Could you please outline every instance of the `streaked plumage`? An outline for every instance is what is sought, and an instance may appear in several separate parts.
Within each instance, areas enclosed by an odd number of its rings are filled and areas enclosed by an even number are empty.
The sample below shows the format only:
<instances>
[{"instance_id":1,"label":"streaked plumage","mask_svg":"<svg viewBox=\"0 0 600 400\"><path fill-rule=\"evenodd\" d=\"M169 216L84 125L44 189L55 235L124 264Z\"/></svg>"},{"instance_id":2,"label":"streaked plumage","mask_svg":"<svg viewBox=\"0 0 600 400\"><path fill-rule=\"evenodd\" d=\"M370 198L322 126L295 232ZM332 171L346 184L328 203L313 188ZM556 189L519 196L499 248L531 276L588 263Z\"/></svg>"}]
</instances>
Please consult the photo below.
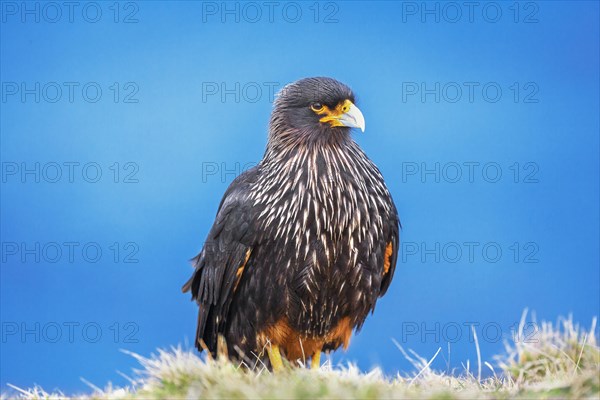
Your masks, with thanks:
<instances>
[{"instance_id":1,"label":"streaked plumage","mask_svg":"<svg viewBox=\"0 0 600 400\"><path fill-rule=\"evenodd\" d=\"M193 260L196 270L184 287L199 304L196 347L216 352L218 335L224 335L230 356L237 359L263 357L266 345L278 345L289 360L318 356L317 352L347 346L352 330L360 328L379 297L387 291L395 270L399 238L399 221L395 205L379 171L351 137L350 127L364 127L362 115L354 105L354 95L348 87L331 78L307 78L286 86L276 100L270 122L268 144L261 163L235 178L225 193L203 249Z\"/></svg>"}]
</instances>

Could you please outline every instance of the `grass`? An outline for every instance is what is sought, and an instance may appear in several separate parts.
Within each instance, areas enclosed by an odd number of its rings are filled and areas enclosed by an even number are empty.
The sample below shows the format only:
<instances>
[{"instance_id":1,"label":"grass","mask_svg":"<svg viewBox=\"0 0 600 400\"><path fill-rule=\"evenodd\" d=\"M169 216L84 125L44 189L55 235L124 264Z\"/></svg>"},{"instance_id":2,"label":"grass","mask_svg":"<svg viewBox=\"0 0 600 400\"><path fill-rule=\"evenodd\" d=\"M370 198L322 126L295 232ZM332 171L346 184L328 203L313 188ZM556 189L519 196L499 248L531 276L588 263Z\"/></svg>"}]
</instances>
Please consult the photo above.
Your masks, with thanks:
<instances>
[{"instance_id":1,"label":"grass","mask_svg":"<svg viewBox=\"0 0 600 400\"><path fill-rule=\"evenodd\" d=\"M441 399L577 398L600 399L600 351L595 333L596 319L592 321L591 329L586 330L574 323L571 318L561 318L557 323L541 322L533 333L527 331L525 311L514 339L505 343L506 353L495 358L498 371L488 362L481 363L477 341L478 359L476 371L471 371L469 365L459 375L434 370L430 366L441 350L428 360L398 345L400 351L416 368L412 374L387 377L378 368L364 374L356 366L334 367L326 363L317 372L301 366L274 374L259 365L248 371L223 359L211 360L202 359L194 352L179 347L163 350L148 358L129 353L139 361L141 369L135 371L129 387L101 389L90 384L93 393L79 397L102 399L160 399L164 398L253 399L277 398L318 399L342 398L379 399L414 398ZM11 392L4 394L2 398L49 399L66 398L62 393L47 393L41 388L24 389L11 386ZM491 377L481 378L483 368L490 370Z\"/></svg>"}]
</instances>

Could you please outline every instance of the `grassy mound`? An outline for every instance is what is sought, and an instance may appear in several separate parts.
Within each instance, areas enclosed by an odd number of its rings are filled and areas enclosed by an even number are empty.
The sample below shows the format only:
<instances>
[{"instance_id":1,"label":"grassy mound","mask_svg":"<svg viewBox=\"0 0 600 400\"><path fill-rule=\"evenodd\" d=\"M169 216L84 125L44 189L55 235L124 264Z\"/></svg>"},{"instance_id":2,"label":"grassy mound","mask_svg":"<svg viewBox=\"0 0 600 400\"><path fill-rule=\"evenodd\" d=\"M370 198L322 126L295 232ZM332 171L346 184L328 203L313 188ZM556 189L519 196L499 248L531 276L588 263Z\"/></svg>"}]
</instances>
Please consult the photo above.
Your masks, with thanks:
<instances>
[{"instance_id":1,"label":"grassy mound","mask_svg":"<svg viewBox=\"0 0 600 400\"><path fill-rule=\"evenodd\" d=\"M468 369L458 376L432 370L430 366L440 350L429 360L398 347L416 368L414 374L386 377L378 368L364 374L354 365L333 368L326 363L320 370L311 370L302 366L274 374L259 365L249 371L225 360L203 360L192 351L185 351L178 347L167 350L159 350L157 354L147 358L131 353L140 363L142 368L134 372L130 387L101 389L91 385L93 393L77 397L105 399L160 399L164 398L233 399L289 398L306 399L354 398L367 399L426 398L430 399L515 398L600 398L600 351L595 333L596 319L592 323L591 329L585 330L574 323L571 318L559 320L556 324L541 322L532 340L518 340L525 336L525 312L518 331L511 343L506 343L506 354L497 357L498 374L490 363L478 361L476 373ZM12 398L16 396L29 399L65 398L61 393L46 393L42 388L24 389L11 386L12 391L2 396ZM492 377L481 379L481 368L488 368L494 373Z\"/></svg>"}]
</instances>

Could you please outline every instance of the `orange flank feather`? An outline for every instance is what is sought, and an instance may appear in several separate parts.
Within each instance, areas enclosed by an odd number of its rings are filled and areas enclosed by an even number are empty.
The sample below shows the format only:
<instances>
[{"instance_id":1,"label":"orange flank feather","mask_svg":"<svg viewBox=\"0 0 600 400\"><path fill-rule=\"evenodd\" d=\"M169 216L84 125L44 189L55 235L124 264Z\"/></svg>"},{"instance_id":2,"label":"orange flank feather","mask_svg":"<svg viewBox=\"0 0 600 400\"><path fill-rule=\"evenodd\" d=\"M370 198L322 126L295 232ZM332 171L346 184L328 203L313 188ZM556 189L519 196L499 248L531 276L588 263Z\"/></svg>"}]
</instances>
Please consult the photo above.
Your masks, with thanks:
<instances>
[{"instance_id":1,"label":"orange flank feather","mask_svg":"<svg viewBox=\"0 0 600 400\"><path fill-rule=\"evenodd\" d=\"M391 264L391 258L393 251L393 246L392 242L389 242L386 247L384 257L384 274L388 274Z\"/></svg>"}]
</instances>

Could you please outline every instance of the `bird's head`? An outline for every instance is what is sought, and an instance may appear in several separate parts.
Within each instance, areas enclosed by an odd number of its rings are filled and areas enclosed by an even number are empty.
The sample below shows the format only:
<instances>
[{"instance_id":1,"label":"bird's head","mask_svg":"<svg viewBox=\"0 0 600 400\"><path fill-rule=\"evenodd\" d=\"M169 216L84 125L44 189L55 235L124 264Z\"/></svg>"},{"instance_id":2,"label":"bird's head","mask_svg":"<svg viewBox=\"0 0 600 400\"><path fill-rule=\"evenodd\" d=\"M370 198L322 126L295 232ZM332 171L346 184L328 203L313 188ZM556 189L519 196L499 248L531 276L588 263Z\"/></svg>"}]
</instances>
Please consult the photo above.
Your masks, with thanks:
<instances>
[{"instance_id":1,"label":"bird's head","mask_svg":"<svg viewBox=\"0 0 600 400\"><path fill-rule=\"evenodd\" d=\"M365 122L362 112L354 105L355 99L352 90L347 86L333 78L317 77L302 79L287 85L280 91L275 102L270 125L270 137L275 140L284 138L307 139L326 139L332 136L347 136L351 128L360 128L363 132L365 128Z\"/></svg>"}]
</instances>

